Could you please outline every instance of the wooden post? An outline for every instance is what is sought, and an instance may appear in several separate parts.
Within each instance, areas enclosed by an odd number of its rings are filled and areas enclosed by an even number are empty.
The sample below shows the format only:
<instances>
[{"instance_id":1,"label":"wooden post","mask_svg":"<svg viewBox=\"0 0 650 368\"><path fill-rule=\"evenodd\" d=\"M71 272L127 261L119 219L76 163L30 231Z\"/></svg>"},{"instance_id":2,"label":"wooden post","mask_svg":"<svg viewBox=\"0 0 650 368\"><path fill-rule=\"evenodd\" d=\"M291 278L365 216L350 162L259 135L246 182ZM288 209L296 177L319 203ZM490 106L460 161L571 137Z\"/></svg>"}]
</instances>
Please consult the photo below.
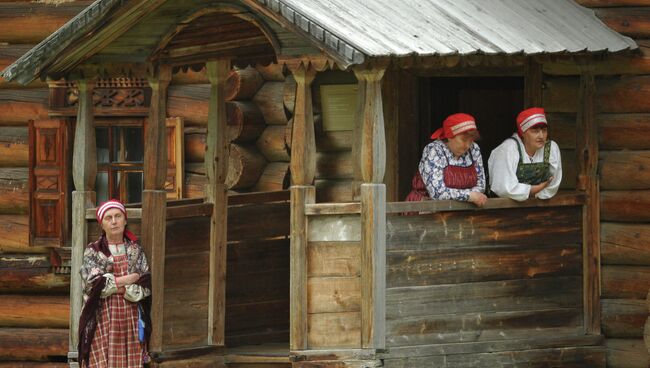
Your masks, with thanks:
<instances>
[{"instance_id":1,"label":"wooden post","mask_svg":"<svg viewBox=\"0 0 650 368\"><path fill-rule=\"evenodd\" d=\"M361 332L361 348L383 349L385 345L385 312L386 272L385 268L386 256L386 186L382 184L385 172L386 154L381 82L385 69L355 70L358 81L363 81L364 88L359 97L363 99L362 111L358 116L361 120L358 124L361 128L360 166L363 183L361 187Z\"/></svg>"},{"instance_id":2,"label":"wooden post","mask_svg":"<svg viewBox=\"0 0 650 368\"><path fill-rule=\"evenodd\" d=\"M290 306L290 350L308 349L307 290L307 218L305 214L305 205L315 201L315 188L313 184L315 172L315 134L314 130L311 85L317 72L308 64L302 64L291 69L297 86L292 138L291 162L290 163L292 180L291 195L291 239Z\"/></svg>"},{"instance_id":3,"label":"wooden post","mask_svg":"<svg viewBox=\"0 0 650 368\"><path fill-rule=\"evenodd\" d=\"M95 193L94 189L97 171L96 146L93 105L93 81L81 80L77 82L79 90L79 105L75 132L72 173L75 190L72 194L72 223L71 246L71 268L69 349L68 358L71 367L78 367L78 334L79 320L83 304L83 289L81 277L79 273L82 264L84 250L87 243L87 237L88 225L85 217L86 209L95 206Z\"/></svg>"},{"instance_id":4,"label":"wooden post","mask_svg":"<svg viewBox=\"0 0 650 368\"><path fill-rule=\"evenodd\" d=\"M167 90L171 77L171 67L162 64L153 69L149 78L152 94L149 115L145 125L144 134L145 138L144 151L144 188L142 200L142 215L141 236L143 245L150 264L152 280L152 303L151 307L152 333L149 349L153 352L162 352L164 284L166 218L166 192L164 188L167 169L166 117L166 106Z\"/></svg>"},{"instance_id":5,"label":"wooden post","mask_svg":"<svg viewBox=\"0 0 650 368\"><path fill-rule=\"evenodd\" d=\"M210 243L210 273L208 319L208 339L210 345L225 345L225 307L227 252L227 194L226 177L228 169L228 146L226 118L225 90L224 86L230 69L230 60L219 60L206 63L207 75L211 85L207 131L207 143L205 161L208 182L205 192L207 201L213 203L213 210L211 218Z\"/></svg>"},{"instance_id":6,"label":"wooden post","mask_svg":"<svg viewBox=\"0 0 650 368\"><path fill-rule=\"evenodd\" d=\"M576 128L576 141L577 189L586 192L587 198L583 210L583 293L584 319L585 333L590 334L600 334L600 241L600 204L599 181L597 172L599 155L598 148L598 134L595 116L595 85L593 71L588 67L583 67L580 80L579 105Z\"/></svg>"},{"instance_id":7,"label":"wooden post","mask_svg":"<svg viewBox=\"0 0 650 368\"><path fill-rule=\"evenodd\" d=\"M542 65L529 57L524 64L524 108L537 107L542 107L542 88L543 78Z\"/></svg>"}]
</instances>

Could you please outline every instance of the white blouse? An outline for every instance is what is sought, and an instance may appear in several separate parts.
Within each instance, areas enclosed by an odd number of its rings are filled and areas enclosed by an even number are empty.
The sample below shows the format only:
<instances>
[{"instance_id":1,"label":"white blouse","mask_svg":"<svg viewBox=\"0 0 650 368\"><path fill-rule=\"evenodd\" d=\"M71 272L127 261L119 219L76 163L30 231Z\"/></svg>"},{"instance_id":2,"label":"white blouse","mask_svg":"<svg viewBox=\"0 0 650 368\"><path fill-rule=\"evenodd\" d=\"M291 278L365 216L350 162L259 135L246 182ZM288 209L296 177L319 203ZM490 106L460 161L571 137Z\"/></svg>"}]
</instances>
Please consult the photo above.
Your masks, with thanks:
<instances>
[{"instance_id":1,"label":"white blouse","mask_svg":"<svg viewBox=\"0 0 650 368\"><path fill-rule=\"evenodd\" d=\"M544 161L544 147L537 150L533 157L528 156L523 148L523 143L516 133L512 135L517 141L517 143L511 139L506 139L497 147L492 151L488 160L489 177L490 189L500 197L506 197L518 201L523 201L529 198L531 185L518 182L516 174L520 154L517 144L521 145L524 152L523 163L538 163ZM553 179L548 186L536 194L535 197L541 199L547 199L552 197L558 192L562 177L562 171L561 156L559 146L552 140L549 159L550 169Z\"/></svg>"}]
</instances>

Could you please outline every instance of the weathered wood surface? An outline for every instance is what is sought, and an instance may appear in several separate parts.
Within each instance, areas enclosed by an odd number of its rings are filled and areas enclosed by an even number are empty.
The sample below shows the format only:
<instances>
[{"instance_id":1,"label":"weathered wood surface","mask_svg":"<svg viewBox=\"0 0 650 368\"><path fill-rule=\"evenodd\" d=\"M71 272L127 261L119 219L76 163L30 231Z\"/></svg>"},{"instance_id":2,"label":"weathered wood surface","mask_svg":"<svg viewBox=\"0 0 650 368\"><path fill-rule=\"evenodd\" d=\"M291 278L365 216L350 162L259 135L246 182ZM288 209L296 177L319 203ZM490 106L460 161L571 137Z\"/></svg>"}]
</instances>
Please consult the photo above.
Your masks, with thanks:
<instances>
[{"instance_id":1,"label":"weathered wood surface","mask_svg":"<svg viewBox=\"0 0 650 368\"><path fill-rule=\"evenodd\" d=\"M603 8L595 10L597 17L602 21L610 28L620 33L631 37L642 38L646 38L650 37L650 7L647 7L647 3L642 7L631 7L609 8Z\"/></svg>"},{"instance_id":2,"label":"weathered wood surface","mask_svg":"<svg viewBox=\"0 0 650 368\"><path fill-rule=\"evenodd\" d=\"M184 187L184 194L183 194L185 198L196 198L205 197L205 186L207 183L207 177L203 174L197 174L190 172L186 171ZM202 162L200 165L203 166Z\"/></svg>"},{"instance_id":3,"label":"weathered wood surface","mask_svg":"<svg viewBox=\"0 0 650 368\"><path fill-rule=\"evenodd\" d=\"M38 247L29 247L29 215L0 215L0 252L5 253L45 253L47 249Z\"/></svg>"},{"instance_id":4,"label":"weathered wood surface","mask_svg":"<svg viewBox=\"0 0 650 368\"><path fill-rule=\"evenodd\" d=\"M224 97L226 101L237 100L246 100L251 99L263 84L264 80L261 74L254 67L248 67L244 69L235 69L230 71L224 85L225 94Z\"/></svg>"},{"instance_id":5,"label":"weathered wood surface","mask_svg":"<svg viewBox=\"0 0 650 368\"><path fill-rule=\"evenodd\" d=\"M600 153L599 170L600 178L600 185L602 190L623 190L650 189L650 151L626 151L605 151ZM625 180L620 179L625 178Z\"/></svg>"},{"instance_id":6,"label":"weathered wood surface","mask_svg":"<svg viewBox=\"0 0 650 368\"><path fill-rule=\"evenodd\" d=\"M265 82L252 99L257 104L263 115L266 123L272 125L286 125L288 120L285 112L283 98L284 94L283 90L284 86L284 82Z\"/></svg>"},{"instance_id":7,"label":"weathered wood surface","mask_svg":"<svg viewBox=\"0 0 650 368\"><path fill-rule=\"evenodd\" d=\"M360 274L360 246L358 242L310 242L307 251L307 273L308 277L358 277Z\"/></svg>"},{"instance_id":8,"label":"weathered wood surface","mask_svg":"<svg viewBox=\"0 0 650 368\"><path fill-rule=\"evenodd\" d=\"M639 265L650 266L650 225L646 224L631 224L608 222L601 222L601 258L602 264L619 265Z\"/></svg>"},{"instance_id":9,"label":"weathered wood surface","mask_svg":"<svg viewBox=\"0 0 650 368\"><path fill-rule=\"evenodd\" d=\"M308 335L308 346L321 349L326 348L352 348L360 346L361 342L361 319L360 312L343 312L339 313L330 313L308 314L308 321L309 328Z\"/></svg>"},{"instance_id":10,"label":"weathered wood surface","mask_svg":"<svg viewBox=\"0 0 650 368\"><path fill-rule=\"evenodd\" d=\"M607 339L605 342L607 361L607 367L618 368L647 368L650 364L650 355L644 345L643 340L639 339Z\"/></svg>"},{"instance_id":11,"label":"weathered wood surface","mask_svg":"<svg viewBox=\"0 0 650 368\"><path fill-rule=\"evenodd\" d=\"M276 191L287 189L290 183L289 164L288 162L271 162L267 164L257 182L253 188L253 191L259 192Z\"/></svg>"},{"instance_id":12,"label":"weathered wood surface","mask_svg":"<svg viewBox=\"0 0 650 368\"><path fill-rule=\"evenodd\" d=\"M265 125L264 118L259 108L253 103L249 101L231 101L226 104L227 120L228 140L235 142L251 142L256 140L265 129Z\"/></svg>"},{"instance_id":13,"label":"weathered wood surface","mask_svg":"<svg viewBox=\"0 0 650 368\"><path fill-rule=\"evenodd\" d=\"M650 222L650 211L646 211L650 206L650 190L642 190L628 191L619 190L615 191L601 191L601 221L624 222Z\"/></svg>"},{"instance_id":14,"label":"weathered wood surface","mask_svg":"<svg viewBox=\"0 0 650 368\"><path fill-rule=\"evenodd\" d=\"M21 43L36 43L41 41L54 32L63 25L71 18L93 2L85 1L63 2L56 4L52 2L46 2L36 3L20 1L12 2L0 2L0 24L4 24L0 29L0 38L3 42L20 44Z\"/></svg>"},{"instance_id":15,"label":"weathered wood surface","mask_svg":"<svg viewBox=\"0 0 650 368\"><path fill-rule=\"evenodd\" d=\"M645 323L648 316L648 308L646 300L622 299L601 299L602 313L602 321L603 333L609 338L642 338L644 330Z\"/></svg>"},{"instance_id":16,"label":"weathered wood surface","mask_svg":"<svg viewBox=\"0 0 650 368\"><path fill-rule=\"evenodd\" d=\"M240 241L250 239L268 238L280 236L286 236L289 232L289 224L287 220L289 217L289 204L285 202L279 202L254 205L230 206L228 213L228 241Z\"/></svg>"},{"instance_id":17,"label":"weathered wood surface","mask_svg":"<svg viewBox=\"0 0 650 368\"><path fill-rule=\"evenodd\" d=\"M263 131L257 140L256 145L259 150L265 157L268 161L281 162L290 162L290 153L286 144L285 135L286 127L281 125L268 125Z\"/></svg>"},{"instance_id":18,"label":"weathered wood surface","mask_svg":"<svg viewBox=\"0 0 650 368\"><path fill-rule=\"evenodd\" d=\"M230 146L228 161L228 169L225 183L228 189L243 189L252 187L257 181L262 173L267 162L263 155L258 150L255 146L249 145L240 145L232 143Z\"/></svg>"},{"instance_id":19,"label":"weathered wood surface","mask_svg":"<svg viewBox=\"0 0 650 368\"><path fill-rule=\"evenodd\" d=\"M69 320L69 296L59 296L19 295L3 295L0 305L0 326L7 327L36 328L68 328Z\"/></svg>"},{"instance_id":20,"label":"weathered wood surface","mask_svg":"<svg viewBox=\"0 0 650 368\"><path fill-rule=\"evenodd\" d=\"M0 360L22 360L43 361L47 360L49 356L66 356L68 351L68 329L50 329L40 328L36 329L26 328L0 328Z\"/></svg>"},{"instance_id":21,"label":"weathered wood surface","mask_svg":"<svg viewBox=\"0 0 650 368\"><path fill-rule=\"evenodd\" d=\"M602 297L606 299L608 298L615 299L632 299L645 300L647 294L650 287L650 268L642 266L603 265L602 268Z\"/></svg>"},{"instance_id":22,"label":"weathered wood surface","mask_svg":"<svg viewBox=\"0 0 650 368\"><path fill-rule=\"evenodd\" d=\"M581 5L587 7L608 7L629 6L640 6L647 5L647 2L644 0L577 0L576 2Z\"/></svg>"},{"instance_id":23,"label":"weathered wood surface","mask_svg":"<svg viewBox=\"0 0 650 368\"><path fill-rule=\"evenodd\" d=\"M320 203L337 203L353 201L353 180L351 179L332 180L326 179L315 179L316 193L316 201Z\"/></svg>"},{"instance_id":24,"label":"weathered wood surface","mask_svg":"<svg viewBox=\"0 0 650 368\"><path fill-rule=\"evenodd\" d=\"M283 100L284 106L289 113L293 114L295 108L296 88L296 82L293 75L288 75L284 81L283 92Z\"/></svg>"},{"instance_id":25,"label":"weathered wood surface","mask_svg":"<svg viewBox=\"0 0 650 368\"><path fill-rule=\"evenodd\" d=\"M284 71L285 67L284 64L271 63L267 65L257 64L255 68L260 72L263 78L267 81L284 81L285 79Z\"/></svg>"},{"instance_id":26,"label":"weathered wood surface","mask_svg":"<svg viewBox=\"0 0 650 368\"><path fill-rule=\"evenodd\" d=\"M351 179L353 175L351 153L347 150L342 152L320 152L316 154L316 172L315 177L318 179Z\"/></svg>"},{"instance_id":27,"label":"weathered wood surface","mask_svg":"<svg viewBox=\"0 0 650 368\"><path fill-rule=\"evenodd\" d=\"M315 187L306 185L292 185L290 191L291 195L290 202L290 286L291 290L290 299L290 336L289 343L290 349L297 349L306 350L309 346L309 323L307 310L307 266L307 253L308 243L311 237L308 231L309 221L305 213L305 205L315 203Z\"/></svg>"},{"instance_id":28,"label":"weathered wood surface","mask_svg":"<svg viewBox=\"0 0 650 368\"><path fill-rule=\"evenodd\" d=\"M29 151L28 136L28 131L26 127L10 127L4 126L0 128L0 167L24 167L28 166Z\"/></svg>"},{"instance_id":29,"label":"weathered wood surface","mask_svg":"<svg viewBox=\"0 0 650 368\"><path fill-rule=\"evenodd\" d=\"M29 120L46 119L48 118L47 108L48 104L49 93L46 88L38 88L36 89L0 89L0 122L4 125L21 125L26 126Z\"/></svg>"},{"instance_id":30,"label":"weathered wood surface","mask_svg":"<svg viewBox=\"0 0 650 368\"><path fill-rule=\"evenodd\" d=\"M640 53L628 54L612 54L606 55L603 59L590 61L590 65L593 66L595 75L637 75L648 74L650 71L650 50L647 44L643 44L643 40L636 40L640 47ZM580 70L578 65L574 60L568 59L560 59L543 64L543 70L545 74L561 76L580 75Z\"/></svg>"},{"instance_id":31,"label":"weathered wood surface","mask_svg":"<svg viewBox=\"0 0 650 368\"><path fill-rule=\"evenodd\" d=\"M650 112L650 76L644 75L640 76L618 77L618 76L603 78L596 80L596 94L595 103L601 113L645 113ZM544 91L545 109L550 112L576 112L578 107L578 79L571 77L555 77L553 78L546 78L545 83L547 87Z\"/></svg>"},{"instance_id":32,"label":"weathered wood surface","mask_svg":"<svg viewBox=\"0 0 650 368\"><path fill-rule=\"evenodd\" d=\"M404 368L408 367L437 368L467 368L490 367L545 367L568 368L605 368L605 354L604 349L597 347L565 347L549 349L506 351L494 353L470 354L464 354L441 356L412 357L404 359L385 359L384 368Z\"/></svg>"},{"instance_id":33,"label":"weathered wood surface","mask_svg":"<svg viewBox=\"0 0 650 368\"><path fill-rule=\"evenodd\" d=\"M14 269L0 269L0 292L5 293L24 293L41 294L58 295L65 294L69 291L70 275L63 275L51 273L48 268L18 268Z\"/></svg>"},{"instance_id":34,"label":"weathered wood surface","mask_svg":"<svg viewBox=\"0 0 650 368\"><path fill-rule=\"evenodd\" d=\"M647 132L650 127L650 114L598 114L599 128L599 144L602 149L616 149L645 150L650 149L650 140L646 139Z\"/></svg>"}]
</instances>

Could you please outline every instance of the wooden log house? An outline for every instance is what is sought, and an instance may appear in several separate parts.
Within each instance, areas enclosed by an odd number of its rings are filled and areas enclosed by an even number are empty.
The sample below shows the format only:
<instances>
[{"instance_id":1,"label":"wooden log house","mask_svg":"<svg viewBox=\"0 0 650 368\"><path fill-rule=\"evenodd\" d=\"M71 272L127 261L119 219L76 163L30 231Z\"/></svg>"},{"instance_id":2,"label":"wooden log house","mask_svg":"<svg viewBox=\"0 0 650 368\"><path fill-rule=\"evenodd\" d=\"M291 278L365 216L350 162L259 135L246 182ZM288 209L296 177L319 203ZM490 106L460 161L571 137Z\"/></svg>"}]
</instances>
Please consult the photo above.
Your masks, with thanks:
<instances>
[{"instance_id":1,"label":"wooden log house","mask_svg":"<svg viewBox=\"0 0 650 368\"><path fill-rule=\"evenodd\" d=\"M568 366L601 367L648 366L648 354L640 341L647 312L647 263L645 198L646 122L643 97L630 94L642 80L612 80L612 74L633 74L645 65L636 43L615 33L573 2L536 2L508 9L498 0L492 9L482 9L483 2L423 3L424 9L409 9L405 4L273 0L214 2L160 0L122 2L99 0L4 71L4 80L25 83L38 79L49 81L49 107L37 114L26 111L32 135L58 148L53 157L31 148L29 206L31 219L39 213L61 214L61 223L30 224L34 247L71 247L71 269L78 269L83 246L98 235L92 208L108 192L141 204L129 208L130 224L142 238L154 272L154 335L151 348L155 366L310 367L401 367ZM565 171L564 191L552 200L521 203L492 198L481 211L454 202L403 203L403 198L427 136L446 114L462 109L478 117L484 154L512 132L514 116L522 107L543 105L550 113L552 136L562 146ZM138 138L143 144L141 163L125 168L101 162L104 135L116 146L128 140L127 130L144 126ZM76 323L81 306L79 275L71 272L69 358L72 367L76 361ZM645 34L616 27L617 17L630 18L604 8L597 12L613 29L638 38ZM558 31L542 35L511 21L512 14L535 19L535 27ZM70 198L52 196L52 179L59 188L75 187ZM141 187L130 188L124 176L138 170ZM0 339L17 352L20 336L5 335ZM9 359L27 360L24 351ZM422 215L402 216L408 211L421 211ZM630 182L620 182L621 170ZM606 6L597 0L585 5ZM17 203L7 197L7 208Z\"/></svg>"}]
</instances>

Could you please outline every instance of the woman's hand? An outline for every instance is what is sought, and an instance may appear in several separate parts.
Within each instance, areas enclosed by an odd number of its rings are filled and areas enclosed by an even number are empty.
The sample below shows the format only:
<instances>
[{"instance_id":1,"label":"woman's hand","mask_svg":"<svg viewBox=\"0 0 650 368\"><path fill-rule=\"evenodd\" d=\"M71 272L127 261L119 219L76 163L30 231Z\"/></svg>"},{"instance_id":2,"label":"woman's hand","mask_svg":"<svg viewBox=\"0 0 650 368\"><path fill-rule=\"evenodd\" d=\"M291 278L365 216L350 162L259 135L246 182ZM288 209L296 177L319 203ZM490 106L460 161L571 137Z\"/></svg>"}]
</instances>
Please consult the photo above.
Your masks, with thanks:
<instances>
[{"instance_id":1,"label":"woman's hand","mask_svg":"<svg viewBox=\"0 0 650 368\"><path fill-rule=\"evenodd\" d=\"M531 186L530 195L535 195L547 187L554 178L552 175L548 180L539 184Z\"/></svg>"},{"instance_id":2,"label":"woman's hand","mask_svg":"<svg viewBox=\"0 0 650 368\"><path fill-rule=\"evenodd\" d=\"M139 279L140 275L136 273L132 273L124 276L117 277L115 281L116 281L116 285L119 287L136 283Z\"/></svg>"},{"instance_id":3,"label":"woman's hand","mask_svg":"<svg viewBox=\"0 0 650 368\"><path fill-rule=\"evenodd\" d=\"M485 194L478 192L471 191L469 195L469 202L471 202L476 205L476 206L481 207L487 202L487 197Z\"/></svg>"}]
</instances>

